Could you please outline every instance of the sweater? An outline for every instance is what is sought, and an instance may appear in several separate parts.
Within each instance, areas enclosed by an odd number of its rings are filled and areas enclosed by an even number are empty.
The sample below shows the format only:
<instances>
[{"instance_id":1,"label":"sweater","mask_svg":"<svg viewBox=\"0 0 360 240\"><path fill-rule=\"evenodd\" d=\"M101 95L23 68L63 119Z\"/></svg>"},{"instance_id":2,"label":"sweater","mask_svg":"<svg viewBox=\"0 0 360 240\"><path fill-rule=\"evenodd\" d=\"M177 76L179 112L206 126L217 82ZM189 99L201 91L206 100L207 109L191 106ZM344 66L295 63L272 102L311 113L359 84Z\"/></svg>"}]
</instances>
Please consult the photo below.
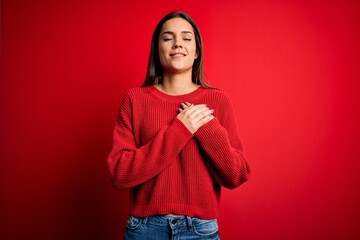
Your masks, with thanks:
<instances>
[{"instance_id":1,"label":"sweater","mask_svg":"<svg viewBox=\"0 0 360 240\"><path fill-rule=\"evenodd\" d=\"M184 215L206 219L213 219L218 217L221 191L221 186L231 189L236 187L248 180L250 172L237 131L237 125L232 103L226 93L220 90L201 87L190 93L176 96L166 94L160 91L154 86L132 88L127 91L121 103L113 134L113 145L107 160L110 176L114 187L120 190L125 189L130 189L130 214L139 217L168 214ZM212 120L200 127L193 135L176 116L182 102L189 102L193 104L205 104L214 111Z\"/></svg>"}]
</instances>

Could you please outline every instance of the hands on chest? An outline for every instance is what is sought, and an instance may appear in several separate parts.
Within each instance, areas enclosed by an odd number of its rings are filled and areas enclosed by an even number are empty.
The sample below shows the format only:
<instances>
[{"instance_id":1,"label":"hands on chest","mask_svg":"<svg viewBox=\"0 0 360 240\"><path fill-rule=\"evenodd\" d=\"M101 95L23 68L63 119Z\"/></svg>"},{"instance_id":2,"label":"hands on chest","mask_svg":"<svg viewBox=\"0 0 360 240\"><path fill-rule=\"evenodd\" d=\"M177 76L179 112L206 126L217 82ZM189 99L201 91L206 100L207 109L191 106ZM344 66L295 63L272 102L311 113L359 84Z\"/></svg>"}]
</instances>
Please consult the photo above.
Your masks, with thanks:
<instances>
[{"instance_id":1,"label":"hands on chest","mask_svg":"<svg viewBox=\"0 0 360 240\"><path fill-rule=\"evenodd\" d=\"M206 104L199 104L195 105L188 102L184 102L186 103L181 103L179 109L179 113L177 117L186 127L189 131L193 134L202 126L210 121L215 117L212 115L215 109L209 109Z\"/></svg>"}]
</instances>

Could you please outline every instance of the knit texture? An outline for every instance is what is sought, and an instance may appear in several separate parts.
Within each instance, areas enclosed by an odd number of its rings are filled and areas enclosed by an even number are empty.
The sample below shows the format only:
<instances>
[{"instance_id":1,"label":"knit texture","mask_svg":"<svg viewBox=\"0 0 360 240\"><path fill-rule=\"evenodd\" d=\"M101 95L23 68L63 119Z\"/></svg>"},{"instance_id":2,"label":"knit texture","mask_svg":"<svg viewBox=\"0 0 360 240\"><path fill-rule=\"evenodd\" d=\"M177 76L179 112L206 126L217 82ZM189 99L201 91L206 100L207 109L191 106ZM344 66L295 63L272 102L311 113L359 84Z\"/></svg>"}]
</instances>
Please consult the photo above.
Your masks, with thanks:
<instances>
[{"instance_id":1,"label":"knit texture","mask_svg":"<svg viewBox=\"0 0 360 240\"><path fill-rule=\"evenodd\" d=\"M160 214L176 214L211 219L218 217L221 191L221 186L228 188L234 188L248 180L250 172L237 131L237 126L232 104L228 97L223 91L201 87L190 93L178 96L167 95L153 86L133 88L128 90L121 104L113 134L113 146L108 158L108 166L113 185L120 190L130 188L130 214L135 216L142 217ZM215 110L213 114L215 118L197 130L195 134L191 133L180 120L176 118L181 102L189 102L195 104L206 104L210 108Z\"/></svg>"}]
</instances>

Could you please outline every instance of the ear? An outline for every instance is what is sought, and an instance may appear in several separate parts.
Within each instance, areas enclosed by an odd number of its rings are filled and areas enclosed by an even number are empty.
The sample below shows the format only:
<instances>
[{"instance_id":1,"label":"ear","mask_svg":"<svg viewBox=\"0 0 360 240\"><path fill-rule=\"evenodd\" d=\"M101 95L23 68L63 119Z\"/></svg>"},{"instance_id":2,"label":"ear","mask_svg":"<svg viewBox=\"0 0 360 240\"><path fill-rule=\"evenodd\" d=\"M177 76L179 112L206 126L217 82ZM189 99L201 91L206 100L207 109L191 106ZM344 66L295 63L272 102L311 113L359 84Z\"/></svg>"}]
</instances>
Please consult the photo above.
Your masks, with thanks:
<instances>
[{"instance_id":1,"label":"ear","mask_svg":"<svg viewBox=\"0 0 360 240\"><path fill-rule=\"evenodd\" d=\"M196 51L195 58L193 59L197 59L198 57L198 51Z\"/></svg>"}]
</instances>

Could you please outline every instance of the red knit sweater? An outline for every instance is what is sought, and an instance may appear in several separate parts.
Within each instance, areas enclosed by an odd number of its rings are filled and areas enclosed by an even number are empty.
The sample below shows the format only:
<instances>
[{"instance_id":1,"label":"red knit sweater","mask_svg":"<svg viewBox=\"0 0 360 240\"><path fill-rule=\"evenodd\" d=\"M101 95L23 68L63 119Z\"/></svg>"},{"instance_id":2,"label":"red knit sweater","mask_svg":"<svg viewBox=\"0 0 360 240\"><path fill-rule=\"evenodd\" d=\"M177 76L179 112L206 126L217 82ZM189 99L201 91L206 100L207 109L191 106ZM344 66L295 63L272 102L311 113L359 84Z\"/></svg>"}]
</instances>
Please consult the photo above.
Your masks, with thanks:
<instances>
[{"instance_id":1,"label":"red knit sweater","mask_svg":"<svg viewBox=\"0 0 360 240\"><path fill-rule=\"evenodd\" d=\"M121 104L113 135L113 147L108 158L108 166L113 185L119 190L130 188L130 213L135 216L142 217L160 214L175 214L191 216L207 219L212 219L218 217L221 187L234 188L248 180L250 171L244 156L241 143L238 136L236 122L232 105L228 97L223 91L201 87L187 95L173 96L163 93L153 86L129 89ZM198 129L193 136L181 121L176 118L181 103L186 101L195 104L207 104L209 108L214 109L214 119Z\"/></svg>"}]
</instances>

